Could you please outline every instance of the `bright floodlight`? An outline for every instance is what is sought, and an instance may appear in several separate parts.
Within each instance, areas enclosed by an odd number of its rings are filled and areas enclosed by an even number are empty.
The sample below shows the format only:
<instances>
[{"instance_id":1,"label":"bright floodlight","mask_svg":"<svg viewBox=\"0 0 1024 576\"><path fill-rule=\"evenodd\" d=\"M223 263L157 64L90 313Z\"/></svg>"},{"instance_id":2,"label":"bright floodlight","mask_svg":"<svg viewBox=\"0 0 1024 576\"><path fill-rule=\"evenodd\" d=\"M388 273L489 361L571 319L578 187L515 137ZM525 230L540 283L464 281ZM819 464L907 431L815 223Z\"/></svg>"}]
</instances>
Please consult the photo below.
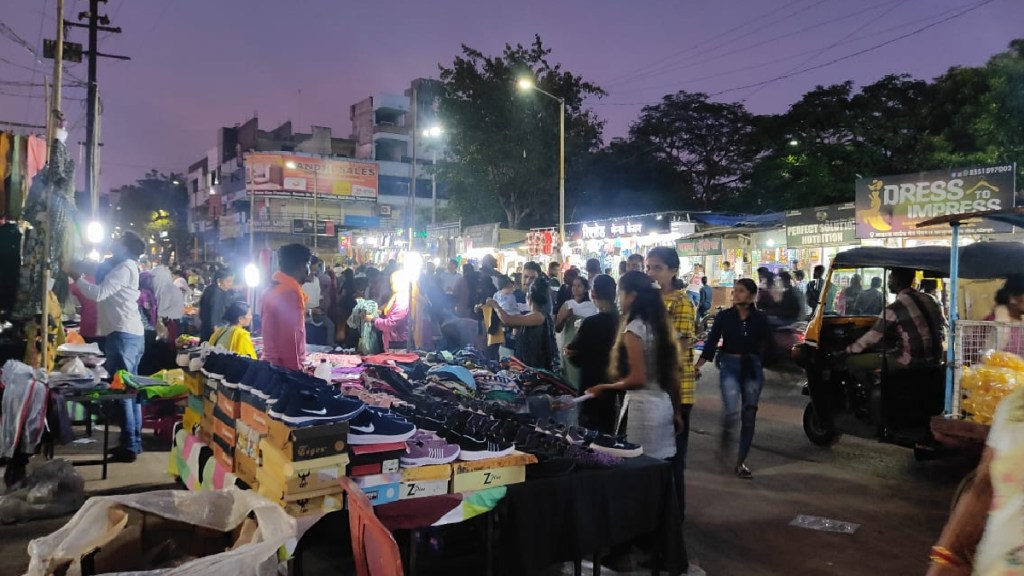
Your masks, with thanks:
<instances>
[{"instance_id":1,"label":"bright floodlight","mask_svg":"<svg viewBox=\"0 0 1024 576\"><path fill-rule=\"evenodd\" d=\"M100 244L104 239L104 229L101 223L94 221L88 223L86 230L86 239L92 244Z\"/></svg>"},{"instance_id":2,"label":"bright floodlight","mask_svg":"<svg viewBox=\"0 0 1024 576\"><path fill-rule=\"evenodd\" d=\"M799 145L799 141L795 139L793 139L789 141L789 145L792 146L797 146Z\"/></svg>"},{"instance_id":3,"label":"bright floodlight","mask_svg":"<svg viewBox=\"0 0 1024 576\"><path fill-rule=\"evenodd\" d=\"M427 129L423 130L423 136L429 138L435 138L441 136L443 133L443 129L439 126L434 126Z\"/></svg>"},{"instance_id":4,"label":"bright floodlight","mask_svg":"<svg viewBox=\"0 0 1024 576\"><path fill-rule=\"evenodd\" d=\"M533 88L535 84L533 80L529 78L522 78L518 80L518 87L523 90L529 90Z\"/></svg>"},{"instance_id":5,"label":"bright floodlight","mask_svg":"<svg viewBox=\"0 0 1024 576\"><path fill-rule=\"evenodd\" d=\"M296 162L292 161L288 161L285 163L285 167L292 170L297 169L298 166Z\"/></svg>"},{"instance_id":6,"label":"bright floodlight","mask_svg":"<svg viewBox=\"0 0 1024 576\"><path fill-rule=\"evenodd\" d=\"M99 251L94 248L88 253L87 258L93 261L98 262L101 260L101 256L99 252Z\"/></svg>"},{"instance_id":7,"label":"bright floodlight","mask_svg":"<svg viewBox=\"0 0 1024 576\"><path fill-rule=\"evenodd\" d=\"M422 257L418 252L404 252L403 268L410 281L419 277L423 263Z\"/></svg>"},{"instance_id":8,"label":"bright floodlight","mask_svg":"<svg viewBox=\"0 0 1024 576\"><path fill-rule=\"evenodd\" d=\"M249 263L244 269L244 278L247 286L251 288L259 287L260 282L260 272L258 267L253 263Z\"/></svg>"}]
</instances>

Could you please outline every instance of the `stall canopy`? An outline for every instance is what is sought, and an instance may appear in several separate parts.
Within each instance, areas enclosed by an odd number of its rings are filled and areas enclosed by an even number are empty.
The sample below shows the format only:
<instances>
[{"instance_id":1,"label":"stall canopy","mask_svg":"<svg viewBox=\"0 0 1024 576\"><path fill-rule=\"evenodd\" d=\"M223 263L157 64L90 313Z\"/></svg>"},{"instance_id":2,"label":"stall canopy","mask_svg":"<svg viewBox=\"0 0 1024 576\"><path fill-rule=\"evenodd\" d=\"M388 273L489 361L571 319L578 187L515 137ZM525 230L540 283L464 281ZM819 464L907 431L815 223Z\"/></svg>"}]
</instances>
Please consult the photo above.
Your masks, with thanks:
<instances>
[{"instance_id":1,"label":"stall canopy","mask_svg":"<svg viewBox=\"0 0 1024 576\"><path fill-rule=\"evenodd\" d=\"M865 267L910 268L948 276L950 268L950 249L945 247L929 246L896 249L875 247L864 247L856 248L837 254L834 261L835 267ZM1003 277L1024 273L1024 244L1013 242L982 242L959 248L959 278L982 279Z\"/></svg>"}]
</instances>

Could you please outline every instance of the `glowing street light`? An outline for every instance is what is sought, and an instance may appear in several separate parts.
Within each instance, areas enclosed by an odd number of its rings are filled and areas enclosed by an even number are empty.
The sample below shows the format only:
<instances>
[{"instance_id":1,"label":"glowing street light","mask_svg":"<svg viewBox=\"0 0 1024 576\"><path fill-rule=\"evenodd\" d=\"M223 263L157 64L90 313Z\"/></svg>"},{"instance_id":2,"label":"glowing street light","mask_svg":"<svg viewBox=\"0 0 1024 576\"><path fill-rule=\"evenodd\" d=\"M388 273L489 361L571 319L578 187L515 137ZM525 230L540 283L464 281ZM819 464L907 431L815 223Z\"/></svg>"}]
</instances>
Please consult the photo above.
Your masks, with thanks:
<instances>
[{"instance_id":1,"label":"glowing street light","mask_svg":"<svg viewBox=\"0 0 1024 576\"><path fill-rule=\"evenodd\" d=\"M559 128L560 136L559 159L559 237L563 247L565 240L565 119L566 115L565 106L565 99L550 93L537 86L533 78L529 77L521 77L517 82L518 88L523 91L536 91L559 103L560 107ZM558 254L560 261L563 254Z\"/></svg>"},{"instance_id":2,"label":"glowing street light","mask_svg":"<svg viewBox=\"0 0 1024 576\"><path fill-rule=\"evenodd\" d=\"M94 244L100 244L104 239L104 229L101 223L95 221L87 223L86 232L86 238L89 243Z\"/></svg>"},{"instance_id":3,"label":"glowing street light","mask_svg":"<svg viewBox=\"0 0 1024 576\"><path fill-rule=\"evenodd\" d=\"M244 277L247 287L252 288L257 288L260 284L260 272L258 267L254 263L250 263L244 267Z\"/></svg>"}]
</instances>

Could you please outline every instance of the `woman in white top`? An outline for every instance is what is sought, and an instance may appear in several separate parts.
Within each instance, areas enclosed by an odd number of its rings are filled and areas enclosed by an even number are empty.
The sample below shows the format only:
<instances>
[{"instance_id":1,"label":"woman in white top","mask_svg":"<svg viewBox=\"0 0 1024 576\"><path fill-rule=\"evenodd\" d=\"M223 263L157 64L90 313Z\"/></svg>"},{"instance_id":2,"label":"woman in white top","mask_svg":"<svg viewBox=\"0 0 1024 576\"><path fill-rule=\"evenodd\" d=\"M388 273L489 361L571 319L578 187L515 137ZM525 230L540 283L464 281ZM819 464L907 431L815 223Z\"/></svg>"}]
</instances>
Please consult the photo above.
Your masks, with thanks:
<instances>
[{"instance_id":1,"label":"woman in white top","mask_svg":"<svg viewBox=\"0 0 1024 576\"><path fill-rule=\"evenodd\" d=\"M580 276L573 279L571 286L572 299L567 300L558 312L555 321L555 326L558 349L562 350L566 344L573 341L578 330L580 322L584 319L594 315L598 312L596 305L590 301L589 295L590 285L586 278ZM567 382L576 389L579 390L579 371L572 363L566 362L563 366L563 374Z\"/></svg>"},{"instance_id":2,"label":"woman in white top","mask_svg":"<svg viewBox=\"0 0 1024 576\"><path fill-rule=\"evenodd\" d=\"M608 391L627 391L623 411L628 413L626 433L629 442L641 444L645 454L658 459L671 459L676 453L675 432L682 429L679 379L678 348L667 320L667 314L658 289L654 287L652 279L641 272L627 272L620 280L618 295L619 305L625 324L616 346L612 366L617 369L621 379L612 384L601 384L590 388L588 393L597 396Z\"/></svg>"}]
</instances>

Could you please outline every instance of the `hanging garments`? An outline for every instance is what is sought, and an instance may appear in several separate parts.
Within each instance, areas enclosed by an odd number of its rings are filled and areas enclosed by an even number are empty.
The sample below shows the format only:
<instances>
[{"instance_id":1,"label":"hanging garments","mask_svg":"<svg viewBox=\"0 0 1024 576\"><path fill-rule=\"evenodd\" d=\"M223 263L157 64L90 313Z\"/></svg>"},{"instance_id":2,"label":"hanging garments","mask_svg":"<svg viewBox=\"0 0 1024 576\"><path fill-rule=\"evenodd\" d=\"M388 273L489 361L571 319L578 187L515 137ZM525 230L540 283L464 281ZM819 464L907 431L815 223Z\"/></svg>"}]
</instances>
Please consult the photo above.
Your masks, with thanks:
<instances>
[{"instance_id":1,"label":"hanging garments","mask_svg":"<svg viewBox=\"0 0 1024 576\"><path fill-rule=\"evenodd\" d=\"M37 380L34 370L29 366L15 360L9 360L3 365L2 380L5 388L0 415L0 458L9 458L16 454L33 454L40 441L45 425L48 390L45 384Z\"/></svg>"},{"instance_id":2,"label":"hanging garments","mask_svg":"<svg viewBox=\"0 0 1024 576\"><path fill-rule=\"evenodd\" d=\"M43 169L47 162L47 147L44 138L32 135L27 138L26 161L26 171L24 177L25 182L31 183L34 177Z\"/></svg>"},{"instance_id":3,"label":"hanging garments","mask_svg":"<svg viewBox=\"0 0 1024 576\"><path fill-rule=\"evenodd\" d=\"M6 210L2 209L7 205L7 180L10 175L11 169L11 163L9 157L11 151L12 141L11 135L4 132L0 132L0 208L6 216Z\"/></svg>"},{"instance_id":4,"label":"hanging garments","mask_svg":"<svg viewBox=\"0 0 1024 576\"><path fill-rule=\"evenodd\" d=\"M26 231L17 301L11 316L20 320L27 320L39 314L41 306L43 273L45 268L49 264L51 278L55 280L54 291L60 303L66 302L69 294L68 276L60 269L63 263L81 259L84 255L74 199L74 179L75 163L64 144L55 138L53 160L33 179L22 217L31 225L32 229ZM49 226L50 242L48 255L45 249L46 226ZM42 218L47 214L47 197L49 197L49 217L45 223ZM32 148L30 139L29 155L31 160Z\"/></svg>"}]
</instances>

